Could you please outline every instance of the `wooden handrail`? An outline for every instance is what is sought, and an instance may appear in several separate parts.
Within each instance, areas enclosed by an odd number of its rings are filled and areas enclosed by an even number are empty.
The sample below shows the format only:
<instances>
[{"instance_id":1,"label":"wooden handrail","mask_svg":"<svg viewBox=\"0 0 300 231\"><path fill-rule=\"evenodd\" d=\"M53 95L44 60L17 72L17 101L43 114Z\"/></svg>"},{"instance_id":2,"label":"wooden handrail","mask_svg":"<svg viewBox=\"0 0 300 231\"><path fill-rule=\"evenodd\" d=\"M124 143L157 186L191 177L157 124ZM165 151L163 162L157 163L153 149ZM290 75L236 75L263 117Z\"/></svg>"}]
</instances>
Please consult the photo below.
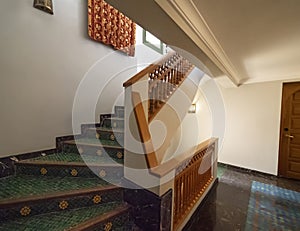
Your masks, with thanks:
<instances>
[{"instance_id":1,"label":"wooden handrail","mask_svg":"<svg viewBox=\"0 0 300 231\"><path fill-rule=\"evenodd\" d=\"M132 99L132 103L133 103L135 118L136 116L137 125L141 141L143 143L143 147L146 157L146 158L148 169L151 169L157 166L158 166L158 161L155 153L154 150L147 120L146 121L146 116L144 111L141 98L139 93L135 92L131 92Z\"/></svg>"},{"instance_id":2,"label":"wooden handrail","mask_svg":"<svg viewBox=\"0 0 300 231\"><path fill-rule=\"evenodd\" d=\"M125 82L123 83L123 87L128 87L139 81L142 78L149 73L150 73L158 67L163 64L171 57L175 54L177 53L173 51L170 51L164 56L160 59L152 64L151 64L140 72L135 75L131 78Z\"/></svg>"},{"instance_id":3,"label":"wooden handrail","mask_svg":"<svg viewBox=\"0 0 300 231\"><path fill-rule=\"evenodd\" d=\"M207 149L216 143L218 139L216 138L211 138L191 148L182 154L177 157L173 158L170 160L156 167L151 169L151 174L155 175L156 176L162 177L166 175L175 169L175 170L182 169L183 166L187 163L198 153L202 151Z\"/></svg>"}]
</instances>

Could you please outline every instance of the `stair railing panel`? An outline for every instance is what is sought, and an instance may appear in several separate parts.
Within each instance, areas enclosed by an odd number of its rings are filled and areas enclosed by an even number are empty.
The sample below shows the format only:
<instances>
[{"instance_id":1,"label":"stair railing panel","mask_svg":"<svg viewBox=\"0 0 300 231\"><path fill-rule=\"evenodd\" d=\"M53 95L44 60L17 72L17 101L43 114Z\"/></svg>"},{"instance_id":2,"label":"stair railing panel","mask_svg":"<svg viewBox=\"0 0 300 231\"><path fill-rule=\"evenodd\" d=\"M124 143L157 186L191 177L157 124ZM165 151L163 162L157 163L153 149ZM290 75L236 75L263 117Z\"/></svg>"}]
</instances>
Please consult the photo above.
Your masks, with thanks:
<instances>
[{"instance_id":1,"label":"stair railing panel","mask_svg":"<svg viewBox=\"0 0 300 231\"><path fill-rule=\"evenodd\" d=\"M175 52L173 55L168 58L165 62L158 66L148 74L149 84L149 106L148 121L150 122L164 105L166 102L175 91L189 74L193 67L191 63Z\"/></svg>"},{"instance_id":2,"label":"stair railing panel","mask_svg":"<svg viewBox=\"0 0 300 231\"><path fill-rule=\"evenodd\" d=\"M170 97L181 84L184 80L190 73L194 66L187 60L178 54L178 53L171 51L160 60L150 65L127 81L123 85L124 87L128 87L140 81L143 77L147 76L148 80L148 96L149 100L148 105L148 122L152 122L151 121L163 106Z\"/></svg>"},{"instance_id":3,"label":"stair railing panel","mask_svg":"<svg viewBox=\"0 0 300 231\"><path fill-rule=\"evenodd\" d=\"M151 169L151 173L162 178L171 172L175 170L173 184L173 230L180 230L196 208L204 197L207 192L209 187L211 187L217 176L216 174L217 166L217 147L218 139L212 138L203 142L180 156L162 164L155 168Z\"/></svg>"},{"instance_id":4,"label":"stair railing panel","mask_svg":"<svg viewBox=\"0 0 300 231\"><path fill-rule=\"evenodd\" d=\"M183 161L180 165L176 167L176 174L174 184L174 199L173 220L174 230L183 222L190 213L191 210L195 205L199 199L213 180L214 176L213 175L212 166L209 166L204 172L200 172L200 169L204 167L200 165L202 164L203 158L211 159L215 150L215 144L213 143L208 146L200 151L196 152L191 159L187 161Z\"/></svg>"}]
</instances>

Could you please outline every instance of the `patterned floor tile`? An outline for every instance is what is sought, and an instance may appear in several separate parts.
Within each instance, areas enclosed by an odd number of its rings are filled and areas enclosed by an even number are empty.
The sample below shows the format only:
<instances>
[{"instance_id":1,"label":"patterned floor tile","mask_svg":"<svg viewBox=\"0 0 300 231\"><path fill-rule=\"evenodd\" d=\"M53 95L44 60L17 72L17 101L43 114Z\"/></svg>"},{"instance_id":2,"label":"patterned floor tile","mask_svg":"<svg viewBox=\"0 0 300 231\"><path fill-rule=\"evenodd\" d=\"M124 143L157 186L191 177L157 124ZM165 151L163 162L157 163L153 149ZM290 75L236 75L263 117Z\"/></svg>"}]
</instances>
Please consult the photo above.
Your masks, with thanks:
<instances>
[{"instance_id":1,"label":"patterned floor tile","mask_svg":"<svg viewBox=\"0 0 300 231\"><path fill-rule=\"evenodd\" d=\"M245 231L258 230L300 230L300 193L275 186L275 185L266 184L254 181L253 180L252 184L247 216L246 226Z\"/></svg>"}]
</instances>

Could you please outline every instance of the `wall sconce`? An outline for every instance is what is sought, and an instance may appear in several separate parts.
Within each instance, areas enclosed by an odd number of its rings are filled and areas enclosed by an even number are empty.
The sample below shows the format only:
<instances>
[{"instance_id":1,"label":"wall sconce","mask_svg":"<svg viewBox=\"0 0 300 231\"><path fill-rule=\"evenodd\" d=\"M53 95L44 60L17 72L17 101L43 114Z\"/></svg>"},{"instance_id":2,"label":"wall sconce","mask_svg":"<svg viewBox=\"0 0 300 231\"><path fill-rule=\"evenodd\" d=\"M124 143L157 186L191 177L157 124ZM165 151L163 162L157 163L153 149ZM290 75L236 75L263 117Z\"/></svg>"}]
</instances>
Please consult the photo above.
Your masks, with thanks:
<instances>
[{"instance_id":1,"label":"wall sconce","mask_svg":"<svg viewBox=\"0 0 300 231\"><path fill-rule=\"evenodd\" d=\"M52 0L34 0L34 2L33 6L38 9L53 15L53 5Z\"/></svg>"},{"instance_id":2,"label":"wall sconce","mask_svg":"<svg viewBox=\"0 0 300 231\"><path fill-rule=\"evenodd\" d=\"M189 109L188 112L189 113L196 113L196 104L192 104Z\"/></svg>"}]
</instances>

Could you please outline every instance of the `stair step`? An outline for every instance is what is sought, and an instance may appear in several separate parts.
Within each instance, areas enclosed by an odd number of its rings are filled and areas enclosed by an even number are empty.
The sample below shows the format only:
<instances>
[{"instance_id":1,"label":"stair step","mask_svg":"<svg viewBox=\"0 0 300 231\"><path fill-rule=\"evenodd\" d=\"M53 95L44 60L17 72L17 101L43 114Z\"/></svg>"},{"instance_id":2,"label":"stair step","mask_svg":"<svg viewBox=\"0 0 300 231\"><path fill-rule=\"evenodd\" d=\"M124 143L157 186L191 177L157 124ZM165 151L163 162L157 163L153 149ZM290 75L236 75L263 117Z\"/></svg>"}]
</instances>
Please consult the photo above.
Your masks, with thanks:
<instances>
[{"instance_id":1,"label":"stair step","mask_svg":"<svg viewBox=\"0 0 300 231\"><path fill-rule=\"evenodd\" d=\"M105 180L110 182L119 183L119 182L123 176L123 165L109 160L96 162L88 162L89 161L96 160L96 156L94 159L87 155L87 162L83 162L84 158L80 162L76 162L72 161L79 157L74 157L75 155L79 156L78 154L58 153L60 154L55 154L44 157L41 157L24 161L16 162L16 171L18 175L24 174L25 175L47 176L64 177L78 177L97 178L100 176Z\"/></svg>"},{"instance_id":2,"label":"stair step","mask_svg":"<svg viewBox=\"0 0 300 231\"><path fill-rule=\"evenodd\" d=\"M115 116L117 117L124 118L124 106L115 106Z\"/></svg>"},{"instance_id":3,"label":"stair step","mask_svg":"<svg viewBox=\"0 0 300 231\"><path fill-rule=\"evenodd\" d=\"M84 138L80 138L75 140L64 141L64 144L75 144L84 146L99 147L108 148L123 149L123 147L121 145L114 141L103 140L95 139Z\"/></svg>"},{"instance_id":4,"label":"stair step","mask_svg":"<svg viewBox=\"0 0 300 231\"><path fill-rule=\"evenodd\" d=\"M122 164L124 160L124 148L118 143L114 141L105 141L94 139L87 139L83 138L85 139L76 139L76 142L75 140L65 141L63 143L62 151L65 153L75 153L80 154L84 156L98 156L111 159L116 162Z\"/></svg>"},{"instance_id":5,"label":"stair step","mask_svg":"<svg viewBox=\"0 0 300 231\"><path fill-rule=\"evenodd\" d=\"M120 166L120 164L112 159L105 157L107 156L91 155L87 155L75 153L68 153L60 152L62 153L58 153L50 154L45 156L41 156L34 158L21 161L16 164L25 163L39 164L52 163L56 163L65 164L73 166L86 166L84 165L93 166L105 166L107 165Z\"/></svg>"},{"instance_id":6,"label":"stair step","mask_svg":"<svg viewBox=\"0 0 300 231\"><path fill-rule=\"evenodd\" d=\"M109 185L100 179L75 178L41 177L37 176L33 177L20 176L10 177L0 181L1 188L0 209L0 220L6 220L18 217L35 215L68 209L71 209L90 206L94 206L100 203L102 204L115 201L121 201L123 197L122 195L123 189L116 186Z\"/></svg>"},{"instance_id":7,"label":"stair step","mask_svg":"<svg viewBox=\"0 0 300 231\"><path fill-rule=\"evenodd\" d=\"M90 227L97 228L97 230L105 230L106 225L106 227L110 227L113 229L106 229L107 230L122 230L122 227L126 227L126 223L129 223L129 206L119 202L114 203L109 203L90 207L86 207L75 209L60 211L44 214L33 216L17 218L13 220L5 221L1 222L0 227L0 231L25 230L27 231L44 230L58 231L69 230L77 231L82 230L91 230ZM86 226L82 227L81 223L86 224Z\"/></svg>"},{"instance_id":8,"label":"stair step","mask_svg":"<svg viewBox=\"0 0 300 231\"><path fill-rule=\"evenodd\" d=\"M75 227L71 228L70 231L74 231L93 230L102 230L106 231L108 230L123 231L127 231L132 230L133 226L133 224L130 218L130 206L126 204L122 205L124 206L120 206L113 211L110 212L88 220Z\"/></svg>"},{"instance_id":9,"label":"stair step","mask_svg":"<svg viewBox=\"0 0 300 231\"><path fill-rule=\"evenodd\" d=\"M15 176L11 176L6 178L0 178L0 202L5 200L16 199L28 196L29 195L39 195L47 193L63 192L72 190L93 188L107 186L108 183L99 178L82 178L78 177L76 178L68 177L63 177L59 178L55 177L39 175L41 176L20 175Z\"/></svg>"},{"instance_id":10,"label":"stair step","mask_svg":"<svg viewBox=\"0 0 300 231\"><path fill-rule=\"evenodd\" d=\"M107 128L111 128L116 129L116 128L120 129L124 129L124 118L112 117L110 118L103 118L103 120L101 124L102 127Z\"/></svg>"},{"instance_id":11,"label":"stair step","mask_svg":"<svg viewBox=\"0 0 300 231\"><path fill-rule=\"evenodd\" d=\"M124 142L124 130L122 129L117 129L105 128L99 127L101 128L94 127L92 128L90 128L86 129L83 135L86 138L95 138L101 140L117 142L119 145L123 146Z\"/></svg>"}]
</instances>

